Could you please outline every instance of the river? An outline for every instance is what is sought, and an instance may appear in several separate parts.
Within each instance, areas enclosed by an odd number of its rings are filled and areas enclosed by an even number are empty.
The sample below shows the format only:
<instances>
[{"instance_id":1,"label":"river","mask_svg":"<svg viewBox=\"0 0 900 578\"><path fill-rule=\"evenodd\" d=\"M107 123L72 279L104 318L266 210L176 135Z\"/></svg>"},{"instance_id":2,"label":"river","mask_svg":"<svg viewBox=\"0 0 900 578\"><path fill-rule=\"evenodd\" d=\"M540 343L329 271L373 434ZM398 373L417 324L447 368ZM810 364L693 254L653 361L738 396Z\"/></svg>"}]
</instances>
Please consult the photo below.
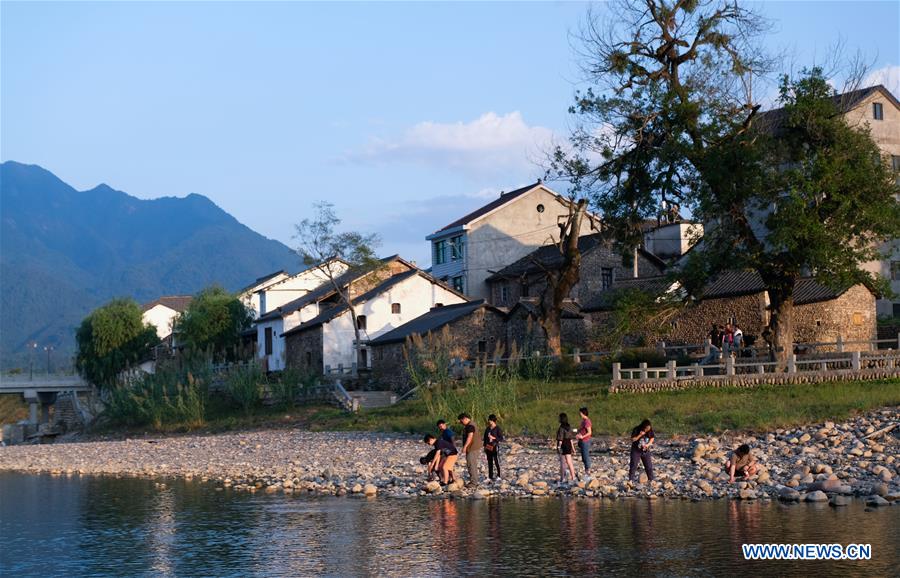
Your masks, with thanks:
<instances>
[{"instance_id":1,"label":"river","mask_svg":"<svg viewBox=\"0 0 900 578\"><path fill-rule=\"evenodd\" d=\"M748 572L798 576L897 575L900 570L900 506L866 512L861 500L841 509L819 504L784 505L771 502L565 499L463 501L446 499L360 499L232 493L202 483L167 480L164 487L152 480L99 477L50 477L4 473L0 475L0 576L87 576L120 575L289 576L620 575L711 576ZM869 561L747 562L741 557L741 543L871 543L873 556Z\"/></svg>"}]
</instances>

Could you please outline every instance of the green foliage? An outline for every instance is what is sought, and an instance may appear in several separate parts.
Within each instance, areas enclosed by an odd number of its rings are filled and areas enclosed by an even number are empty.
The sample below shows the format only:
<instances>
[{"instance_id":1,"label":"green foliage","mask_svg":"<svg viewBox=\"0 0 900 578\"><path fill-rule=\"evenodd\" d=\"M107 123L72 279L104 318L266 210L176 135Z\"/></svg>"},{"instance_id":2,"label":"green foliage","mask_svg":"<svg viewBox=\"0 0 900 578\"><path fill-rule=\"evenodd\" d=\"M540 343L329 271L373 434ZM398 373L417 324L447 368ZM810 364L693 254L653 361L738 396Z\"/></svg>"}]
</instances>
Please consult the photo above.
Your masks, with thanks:
<instances>
[{"instance_id":1,"label":"green foliage","mask_svg":"<svg viewBox=\"0 0 900 578\"><path fill-rule=\"evenodd\" d=\"M496 367L479 367L460 387L433 385L421 391L420 397L426 408L429 421L433 423L438 419L452 420L461 413L466 412L478 423L482 423L492 412L502 419L515 413L518 406L516 391L516 380L510 378L506 372Z\"/></svg>"},{"instance_id":2,"label":"green foliage","mask_svg":"<svg viewBox=\"0 0 900 578\"><path fill-rule=\"evenodd\" d=\"M671 321L682 309L684 305L679 296L667 293L654 294L636 289L623 289L615 291L610 297L613 307L609 323L601 326L594 336L599 346L605 350L616 351L633 344L628 341L637 339L647 343L662 338L671 331Z\"/></svg>"},{"instance_id":3,"label":"green foliage","mask_svg":"<svg viewBox=\"0 0 900 578\"><path fill-rule=\"evenodd\" d=\"M159 340L155 328L144 324L140 307L137 303L130 299L116 299L97 309L83 320L76 333L77 352L76 359L76 368L89 381L102 388L114 386L122 372L135 366L149 356L152 348L158 344Z\"/></svg>"},{"instance_id":4,"label":"green foliage","mask_svg":"<svg viewBox=\"0 0 900 578\"><path fill-rule=\"evenodd\" d=\"M175 321L175 330L178 341L194 352L201 351L208 351L217 359L235 360L241 358L241 333L250 327L253 319L252 314L236 296L217 286L212 286L201 291L191 302L187 309Z\"/></svg>"},{"instance_id":5,"label":"green foliage","mask_svg":"<svg viewBox=\"0 0 900 578\"><path fill-rule=\"evenodd\" d=\"M267 377L258 364L252 363L240 369L229 373L225 380L225 391L230 398L245 414L249 414L261 405L263 390L267 383Z\"/></svg>"},{"instance_id":6,"label":"green foliage","mask_svg":"<svg viewBox=\"0 0 900 578\"><path fill-rule=\"evenodd\" d=\"M143 374L132 380L128 384L113 388L108 391L104 410L102 416L110 425L129 427L148 427L160 429L169 424L178 424L189 429L201 426L205 421L205 410L208 398L207 381L202 378L195 378L192 372L185 372L174 367L161 367L155 374Z\"/></svg>"},{"instance_id":7,"label":"green foliage","mask_svg":"<svg viewBox=\"0 0 900 578\"><path fill-rule=\"evenodd\" d=\"M435 384L442 387L447 386L451 381L450 365L454 355L451 335L448 327L446 326L436 333L429 332L425 337L415 334L408 337L403 349L404 358L406 363L406 370L411 382L416 387L425 388ZM463 351L459 357L464 357Z\"/></svg>"},{"instance_id":8,"label":"green foliage","mask_svg":"<svg viewBox=\"0 0 900 578\"><path fill-rule=\"evenodd\" d=\"M275 405L282 408L290 408L295 407L297 398L303 390L314 385L318 382L317 376L312 373L305 373L292 368L288 368L268 380L268 387Z\"/></svg>"}]
</instances>

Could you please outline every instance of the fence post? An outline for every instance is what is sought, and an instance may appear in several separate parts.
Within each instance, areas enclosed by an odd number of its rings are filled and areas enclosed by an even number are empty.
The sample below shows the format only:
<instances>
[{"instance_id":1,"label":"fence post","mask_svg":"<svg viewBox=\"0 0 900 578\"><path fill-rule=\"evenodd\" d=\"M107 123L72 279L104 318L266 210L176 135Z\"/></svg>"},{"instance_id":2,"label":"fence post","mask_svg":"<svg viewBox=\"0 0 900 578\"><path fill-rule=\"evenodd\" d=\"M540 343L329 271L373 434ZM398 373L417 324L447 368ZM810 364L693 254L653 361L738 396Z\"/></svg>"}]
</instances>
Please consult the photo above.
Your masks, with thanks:
<instances>
[{"instance_id":1,"label":"fence post","mask_svg":"<svg viewBox=\"0 0 900 578\"><path fill-rule=\"evenodd\" d=\"M580 364L581 362L580 353L580 349L578 348L574 348L573 351L573 363L576 364Z\"/></svg>"},{"instance_id":2,"label":"fence post","mask_svg":"<svg viewBox=\"0 0 900 578\"><path fill-rule=\"evenodd\" d=\"M612 381L616 381L621 379L621 362L614 362L612 365Z\"/></svg>"},{"instance_id":3,"label":"fence post","mask_svg":"<svg viewBox=\"0 0 900 578\"><path fill-rule=\"evenodd\" d=\"M844 347L842 335L838 334L836 344L838 354L839 353L843 353L844 351Z\"/></svg>"},{"instance_id":4,"label":"fence post","mask_svg":"<svg viewBox=\"0 0 900 578\"><path fill-rule=\"evenodd\" d=\"M735 363L734 358L730 356L727 356L725 361L726 371L727 376L735 376Z\"/></svg>"},{"instance_id":5,"label":"fence post","mask_svg":"<svg viewBox=\"0 0 900 578\"><path fill-rule=\"evenodd\" d=\"M647 379L647 363L642 361L639 365L640 373L640 377L643 381Z\"/></svg>"},{"instance_id":6,"label":"fence post","mask_svg":"<svg viewBox=\"0 0 900 578\"><path fill-rule=\"evenodd\" d=\"M667 362L667 375L668 379L672 379L673 380L677 378L676 360L671 360Z\"/></svg>"},{"instance_id":7,"label":"fence post","mask_svg":"<svg viewBox=\"0 0 900 578\"><path fill-rule=\"evenodd\" d=\"M897 349L900 349L900 332L898 332L897 339ZM877 348L877 344L875 344L876 346Z\"/></svg>"},{"instance_id":8,"label":"fence post","mask_svg":"<svg viewBox=\"0 0 900 578\"><path fill-rule=\"evenodd\" d=\"M664 341L658 341L657 344L657 354L663 357L666 357L666 345Z\"/></svg>"},{"instance_id":9,"label":"fence post","mask_svg":"<svg viewBox=\"0 0 900 578\"><path fill-rule=\"evenodd\" d=\"M851 361L852 371L859 372L861 368L861 356L859 351L853 351L851 355Z\"/></svg>"},{"instance_id":10,"label":"fence post","mask_svg":"<svg viewBox=\"0 0 900 578\"><path fill-rule=\"evenodd\" d=\"M338 372L341 374L343 374L343 363L339 363L338 366Z\"/></svg>"},{"instance_id":11,"label":"fence post","mask_svg":"<svg viewBox=\"0 0 900 578\"><path fill-rule=\"evenodd\" d=\"M823 372L827 372L827 361L822 361L821 364L821 371Z\"/></svg>"},{"instance_id":12,"label":"fence post","mask_svg":"<svg viewBox=\"0 0 900 578\"><path fill-rule=\"evenodd\" d=\"M765 367L761 362L758 366L758 373L760 374L764 374L765 372Z\"/></svg>"},{"instance_id":13,"label":"fence post","mask_svg":"<svg viewBox=\"0 0 900 578\"><path fill-rule=\"evenodd\" d=\"M787 368L789 374L794 374L797 372L796 357L795 353L791 353L788 357L788 361Z\"/></svg>"},{"instance_id":14,"label":"fence post","mask_svg":"<svg viewBox=\"0 0 900 578\"><path fill-rule=\"evenodd\" d=\"M358 365L355 361L351 363L351 370L353 374L356 374L358 371Z\"/></svg>"},{"instance_id":15,"label":"fence post","mask_svg":"<svg viewBox=\"0 0 900 578\"><path fill-rule=\"evenodd\" d=\"M696 369L696 377L704 377L704 370L703 366L697 364Z\"/></svg>"},{"instance_id":16,"label":"fence post","mask_svg":"<svg viewBox=\"0 0 900 578\"><path fill-rule=\"evenodd\" d=\"M711 344L711 339L707 338L704 345L704 352L705 356L709 356L710 352ZM900 334L898 334L898 343L900 343ZM702 372L701 375L702 377Z\"/></svg>"}]
</instances>

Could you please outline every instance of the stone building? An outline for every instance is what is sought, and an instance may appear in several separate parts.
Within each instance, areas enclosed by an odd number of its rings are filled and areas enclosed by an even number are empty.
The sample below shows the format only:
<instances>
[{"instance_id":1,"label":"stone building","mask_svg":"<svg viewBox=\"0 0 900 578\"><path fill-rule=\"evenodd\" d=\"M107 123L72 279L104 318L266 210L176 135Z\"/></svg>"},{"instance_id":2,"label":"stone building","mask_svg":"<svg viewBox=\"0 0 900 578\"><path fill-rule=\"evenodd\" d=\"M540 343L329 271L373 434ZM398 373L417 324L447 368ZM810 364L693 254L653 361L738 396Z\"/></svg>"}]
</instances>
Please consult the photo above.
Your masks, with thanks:
<instances>
[{"instance_id":1,"label":"stone building","mask_svg":"<svg viewBox=\"0 0 900 578\"><path fill-rule=\"evenodd\" d=\"M537 300L532 298L523 298L508 313L506 323L506 348L509 352L514 344L518 352L539 352L547 353L546 339L543 330L538 321L539 317ZM578 304L571 299L563 303L561 318L561 341L564 348L579 348L583 350L588 345L591 332L591 321L587 316L583 315Z\"/></svg>"},{"instance_id":2,"label":"stone building","mask_svg":"<svg viewBox=\"0 0 900 578\"><path fill-rule=\"evenodd\" d=\"M769 300L761 278L754 272L729 271L720 275L705 287L699 299L689 302L657 330L645 330L642 335L631 336L636 340L649 344L662 340L670 344L699 344L705 341L713 324L735 323L751 341L763 342L762 335L769 321ZM876 338L876 320L875 297L865 286L857 285L839 291L822 285L810 278L803 278L797 281L794 300L794 321L795 343L834 342L840 337L843 341L868 341ZM588 314L594 331L601 331L610 324L617 291L599 294L583 306L582 311ZM624 282L614 289L621 290L635 290L659 296L678 292L678 286L665 276ZM868 345L846 345L845 350L868 350Z\"/></svg>"},{"instance_id":3,"label":"stone building","mask_svg":"<svg viewBox=\"0 0 900 578\"><path fill-rule=\"evenodd\" d=\"M369 343L373 360L372 364L373 376L377 381L399 391L410 386L404 349L408 339L415 335L428 339L429 334L440 342L440 347L445 350L448 357L464 360L472 360L491 356L503 350L506 330L505 317L502 311L487 304L481 300L433 308L424 314L386 333Z\"/></svg>"},{"instance_id":4,"label":"stone building","mask_svg":"<svg viewBox=\"0 0 900 578\"><path fill-rule=\"evenodd\" d=\"M489 287L491 304L502 307L514 307L521 299L539 297L546 285L544 270L557 270L563 265L563 256L556 245L544 245L511 264L490 275L486 280ZM619 280L635 277L633 253L626 254L611 241L599 233L581 236L578 243L581 254L580 282L570 291L570 297L579 304L600 292L610 288ZM664 272L666 265L661 259L642 249L637 249L637 277L658 276Z\"/></svg>"},{"instance_id":5,"label":"stone building","mask_svg":"<svg viewBox=\"0 0 900 578\"><path fill-rule=\"evenodd\" d=\"M432 245L432 274L455 289L472 297L490 299L489 288L485 281L492 273L514 262L541 246L558 240L559 226L568 217L571 206L570 201L538 182L506 193L442 228L427 237ZM582 224L582 235L598 229L597 216L588 214Z\"/></svg>"}]
</instances>

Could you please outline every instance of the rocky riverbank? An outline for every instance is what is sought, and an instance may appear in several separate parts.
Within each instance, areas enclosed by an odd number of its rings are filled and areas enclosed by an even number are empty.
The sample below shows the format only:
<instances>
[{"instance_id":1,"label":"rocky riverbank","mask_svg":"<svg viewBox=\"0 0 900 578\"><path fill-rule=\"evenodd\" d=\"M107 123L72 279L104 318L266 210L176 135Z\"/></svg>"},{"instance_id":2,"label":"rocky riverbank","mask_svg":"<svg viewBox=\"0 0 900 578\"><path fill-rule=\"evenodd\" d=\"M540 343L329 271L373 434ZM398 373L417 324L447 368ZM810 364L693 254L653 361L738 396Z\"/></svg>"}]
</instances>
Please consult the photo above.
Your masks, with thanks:
<instances>
[{"instance_id":1,"label":"rocky riverbank","mask_svg":"<svg viewBox=\"0 0 900 578\"><path fill-rule=\"evenodd\" d=\"M188 478L210 482L220 489L234 491L384 496L399 498L442 495L483 499L498 495L525 497L557 496L674 498L681 499L778 499L790 501L828 501L835 506L845 505L852 497L864 498L871 507L900 503L900 407L875 411L843 423L826 423L756 435L712 436L658 438L653 455L656 479L648 484L643 473L639 484L627 481L628 440L594 440L594 472L573 484L557 485L558 461L550 443L506 443L502 450L503 479L472 489L425 482L419 459L428 449L417 436L347 432L321 433L293 430L278 430L201 436L195 435L0 448L0 470L61 475L105 475ZM723 465L732 446L750 443L762 469L754 480L730 484ZM457 465L457 476L463 476L464 466ZM582 471L576 455L576 471Z\"/></svg>"}]
</instances>

